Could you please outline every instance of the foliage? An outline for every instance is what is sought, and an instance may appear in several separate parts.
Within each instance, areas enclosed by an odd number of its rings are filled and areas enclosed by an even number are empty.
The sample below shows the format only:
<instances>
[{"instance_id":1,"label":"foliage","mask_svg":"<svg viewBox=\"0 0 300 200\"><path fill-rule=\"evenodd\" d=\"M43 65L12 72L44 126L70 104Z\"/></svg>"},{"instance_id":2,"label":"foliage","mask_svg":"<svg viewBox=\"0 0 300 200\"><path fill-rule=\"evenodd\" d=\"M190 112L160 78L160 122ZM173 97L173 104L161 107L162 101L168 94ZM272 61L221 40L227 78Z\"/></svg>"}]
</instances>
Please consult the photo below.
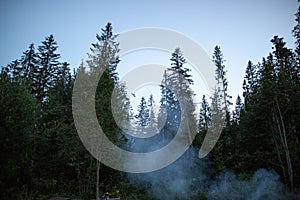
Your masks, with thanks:
<instances>
[{"instance_id":1,"label":"foliage","mask_svg":"<svg viewBox=\"0 0 300 200\"><path fill-rule=\"evenodd\" d=\"M232 190L242 190L241 185L250 180L256 188L261 173L267 173L259 168L273 169L280 175L277 179L282 181L292 194L300 190L300 157L299 138L300 98L299 66L300 60L300 34L299 17L299 8L296 17L296 25L293 31L296 47L292 49L288 48L283 38L275 35L271 41L273 50L259 63L247 62L243 84L243 97L238 96L234 108L227 90L229 83L223 54L219 45L214 48L213 61L216 65L215 76L218 83L212 96L203 96L197 117L193 97L191 69L185 67L186 61L181 50L177 47L171 55L170 66L164 73L161 83L160 111L155 114L153 94L148 100L142 97L136 117L132 117L131 106L126 91L126 84L120 82L117 70L120 60L118 56L119 47L110 22L96 36L97 42L93 43L86 63L82 63L77 70L71 73L69 63L61 61L57 43L53 35L47 36L37 48L32 43L21 57L1 69L0 80L0 142L1 146L0 177L0 199L46 199L54 195L62 195L82 199L100 198L104 193L108 196L129 199L147 199L160 198L150 194L148 185L136 187L128 181L125 174L103 165L89 154L81 142L74 125L72 114L72 92L76 74L81 73L91 77L99 72L103 73L96 90L95 107L99 123L109 140L120 146L127 144L130 150L132 139L123 133L114 120L126 123L133 118L138 126L145 127L159 124L165 117L166 121L161 131L150 140L156 145L152 150L165 145L181 130L189 134L181 140L191 143L193 147L199 148L212 124L220 122L220 112L224 100L227 120L222 125L222 135L209 157L212 166L209 170L210 177L218 181L219 173L229 169L238 174L239 178L232 174L221 173L232 181L226 188L219 184L212 190L207 187L197 188L192 195L196 199L204 199L230 191L232 195L240 195ZM189 149L180 160L184 163L183 173L200 170L201 166L192 163L194 149ZM113 105L117 116L113 116L111 109ZM197 132L196 139L192 141L191 135ZM168 188L160 182L156 186ZM269 176L271 186L273 180ZM111 99L112 93L116 97ZM178 179L172 178L170 182ZM140 143L136 139L135 144Z\"/></svg>"}]
</instances>

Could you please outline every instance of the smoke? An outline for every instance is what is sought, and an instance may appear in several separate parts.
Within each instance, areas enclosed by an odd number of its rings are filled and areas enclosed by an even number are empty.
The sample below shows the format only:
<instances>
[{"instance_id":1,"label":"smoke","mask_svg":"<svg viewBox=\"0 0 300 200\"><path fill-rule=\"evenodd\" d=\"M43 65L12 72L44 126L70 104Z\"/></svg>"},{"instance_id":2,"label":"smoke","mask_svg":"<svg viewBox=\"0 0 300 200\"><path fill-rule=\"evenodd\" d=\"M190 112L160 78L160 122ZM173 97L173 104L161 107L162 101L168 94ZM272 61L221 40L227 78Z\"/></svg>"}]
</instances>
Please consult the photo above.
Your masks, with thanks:
<instances>
[{"instance_id":1,"label":"smoke","mask_svg":"<svg viewBox=\"0 0 300 200\"><path fill-rule=\"evenodd\" d=\"M251 178L247 180L243 180L236 175L231 171L225 171L216 175L210 160L209 155L199 160L198 154L199 150L191 146L180 158L166 167L149 173L127 173L127 178L130 184L139 189L146 191L151 198L155 200L198 199L211 199L215 200L224 199L230 199L255 200L263 199L265 200L288 199L288 195L284 186L281 182L278 174L273 170L259 169L253 174ZM163 129L161 133L149 138L135 138L131 136L126 136L129 140L123 148L129 151L142 153L156 151L168 144L174 138L175 130L169 129ZM141 168L148 166L152 163L160 162L160 160L150 157L142 162L126 160L131 163ZM164 155L169 158L172 155Z\"/></svg>"},{"instance_id":2,"label":"smoke","mask_svg":"<svg viewBox=\"0 0 300 200\"><path fill-rule=\"evenodd\" d=\"M193 199L239 199L252 200L263 199L265 200L288 199L284 186L280 181L279 175L273 170L258 169L249 180L242 180L235 175L232 171L227 171L219 174L212 178L212 167L208 157L200 160L197 156L198 149L193 148L189 148L181 158L164 168L153 172L145 173L128 173L127 178L130 184L141 190L146 190L151 199L160 200ZM146 144L143 140L140 145L135 144L134 147L141 147L143 152L146 151ZM151 149L157 149L158 143L152 143L153 146L149 147ZM138 165L142 165L142 163L135 163ZM148 162L156 162L152 160Z\"/></svg>"},{"instance_id":3,"label":"smoke","mask_svg":"<svg viewBox=\"0 0 300 200\"><path fill-rule=\"evenodd\" d=\"M127 178L129 183L137 188L147 192L151 199L158 200L211 199L215 200L224 199L235 199L252 200L263 199L265 200L288 199L288 195L281 181L279 176L274 170L258 169L249 180L242 180L231 171L225 171L215 175L212 165L208 156L200 160L198 156L199 149L190 147L180 158L166 167L149 173L127 173ZM142 153L156 151L163 147L173 140L176 130L164 128L160 133L149 138L137 138L127 135L128 141L123 148L129 151ZM145 167L151 163L161 161L150 157L142 162L135 162L128 160L125 162L130 162L140 168ZM172 155L164 155L167 157Z\"/></svg>"},{"instance_id":4,"label":"smoke","mask_svg":"<svg viewBox=\"0 0 300 200\"><path fill-rule=\"evenodd\" d=\"M213 181L211 183L208 189L208 199L236 199L257 200L261 199L266 200L287 199L287 196L284 195L284 185L280 181L279 175L273 170L260 169L256 171L251 179L247 181L240 180L233 172L225 172L217 176L217 178Z\"/></svg>"},{"instance_id":5,"label":"smoke","mask_svg":"<svg viewBox=\"0 0 300 200\"><path fill-rule=\"evenodd\" d=\"M134 185L137 189L145 190L151 198L156 200L213 199L240 199L251 200L262 199L266 200L287 199L284 186L280 181L279 175L273 170L258 169L249 180L243 180L239 178L231 171L226 171L219 174L215 175L212 165L208 156L202 159L198 158L199 149L190 147L180 158L166 167L149 173L128 173L127 178L130 184ZM134 152L143 153L156 151L169 144L175 138L178 131L182 131L184 133L194 131L186 127L190 127L189 120L180 120L189 118L187 116L177 118L173 116L180 116L175 110L173 113L171 109L166 111L167 113L166 123L160 133L148 138L136 138L125 133L128 141L122 148L129 151ZM134 164L139 169L161 161L155 157L146 156L142 163L137 160L131 161L127 159L126 163ZM182 146L188 138L182 138L179 142ZM163 155L167 158L172 156L173 151L169 151L167 155ZM182 125L183 121L187 123ZM180 147L179 143L176 147Z\"/></svg>"},{"instance_id":6,"label":"smoke","mask_svg":"<svg viewBox=\"0 0 300 200\"><path fill-rule=\"evenodd\" d=\"M131 173L126 175L128 179L131 184L140 189L145 189L152 198L153 199L162 199L166 200L179 199L190 199L195 196L197 196L199 191L205 191L205 188L207 188L209 183L209 177L207 172L208 166L207 162L201 162L198 158L198 162L196 159L188 158L190 156L196 156L196 152L194 152L194 149L189 149L182 157L173 163L166 167L162 169L153 172L147 173L133 174Z\"/></svg>"}]
</instances>

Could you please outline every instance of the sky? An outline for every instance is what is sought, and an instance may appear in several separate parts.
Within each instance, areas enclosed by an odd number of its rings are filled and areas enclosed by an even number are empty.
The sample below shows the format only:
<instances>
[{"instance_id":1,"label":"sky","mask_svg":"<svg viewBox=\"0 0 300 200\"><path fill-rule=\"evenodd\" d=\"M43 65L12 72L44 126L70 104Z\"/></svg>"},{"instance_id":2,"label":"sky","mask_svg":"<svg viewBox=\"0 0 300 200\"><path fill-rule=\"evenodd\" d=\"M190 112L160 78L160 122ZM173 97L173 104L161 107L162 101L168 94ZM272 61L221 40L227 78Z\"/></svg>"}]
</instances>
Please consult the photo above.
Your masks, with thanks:
<instances>
[{"instance_id":1,"label":"sky","mask_svg":"<svg viewBox=\"0 0 300 200\"><path fill-rule=\"evenodd\" d=\"M74 0L53 0L49 1L41 0L0 0L0 24L1 30L0 45L0 66L5 66L13 60L18 59L32 42L38 47L47 35L53 34L58 43L61 60L69 62L72 68L77 68L82 60L89 51L90 44L96 41L95 35L100 32L107 22L112 22L114 33L118 34L135 29L149 27L165 28L176 31L192 39L206 51L208 55L212 57L214 46L219 45L224 55L227 74L229 94L233 96L233 103L238 93L242 95L242 83L246 65L249 59L256 63L272 51L270 41L275 34L284 37L288 47L294 48L294 41L291 31L295 25L295 16L298 6L297 0L254 0L250 1L232 0L214 0L206 1L202 0L176 1L164 0L138 1L130 0L126 1L116 0L105 1L101 0L94 1L88 0L84 1Z\"/></svg>"}]
</instances>

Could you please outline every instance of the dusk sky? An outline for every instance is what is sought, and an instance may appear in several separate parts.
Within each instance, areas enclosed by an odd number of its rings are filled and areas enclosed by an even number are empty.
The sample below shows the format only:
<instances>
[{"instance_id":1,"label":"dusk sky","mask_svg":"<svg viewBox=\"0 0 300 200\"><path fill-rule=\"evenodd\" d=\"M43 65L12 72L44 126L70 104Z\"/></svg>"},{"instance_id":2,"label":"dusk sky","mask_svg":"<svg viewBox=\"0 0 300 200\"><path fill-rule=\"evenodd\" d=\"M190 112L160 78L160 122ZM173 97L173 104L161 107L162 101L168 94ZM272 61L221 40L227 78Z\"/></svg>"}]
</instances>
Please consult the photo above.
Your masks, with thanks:
<instances>
[{"instance_id":1,"label":"dusk sky","mask_svg":"<svg viewBox=\"0 0 300 200\"><path fill-rule=\"evenodd\" d=\"M58 43L62 59L60 60L69 62L72 68L77 68L82 60L89 51L90 44L96 41L95 35L105 26L107 22L111 22L114 28L114 33L120 33L134 29L148 27L156 27L170 29L182 33L196 42L211 56L215 45L220 45L226 61L227 76L229 83L229 93L234 96L233 103L237 95L242 93L242 82L246 65L249 59L257 63L272 50L270 40L275 34L284 37L288 47L294 48L294 41L291 31L295 25L295 15L298 5L297 0L257 0L247 1L233 0L223 1L219 0L205 1L161 1L157 0L147 1L84 1L66 0L38 1L28 0L24 1L10 0L1 0L0 5L0 24L1 30L0 45L0 66L5 66L14 59L19 59L24 51L28 48L29 44L33 42L37 47L46 36L53 34Z\"/></svg>"}]
</instances>

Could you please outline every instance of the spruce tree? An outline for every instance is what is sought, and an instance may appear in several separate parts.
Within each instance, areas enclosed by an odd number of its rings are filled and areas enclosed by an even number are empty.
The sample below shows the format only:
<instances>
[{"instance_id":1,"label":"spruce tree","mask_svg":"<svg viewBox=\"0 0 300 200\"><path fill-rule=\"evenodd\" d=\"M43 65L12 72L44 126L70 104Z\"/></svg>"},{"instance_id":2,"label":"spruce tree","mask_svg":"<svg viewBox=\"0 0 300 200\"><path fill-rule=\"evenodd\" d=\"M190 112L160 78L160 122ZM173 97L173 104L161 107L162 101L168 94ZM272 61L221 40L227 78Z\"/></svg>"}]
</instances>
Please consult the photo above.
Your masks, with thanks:
<instances>
[{"instance_id":1,"label":"spruce tree","mask_svg":"<svg viewBox=\"0 0 300 200\"><path fill-rule=\"evenodd\" d=\"M215 46L213 56L213 61L216 67L216 75L215 77L219 85L220 83L222 87L222 91L221 92L225 101L226 115L226 120L228 124L230 118L229 107L229 106L233 104L230 101L231 97L232 98L228 93L228 82L226 76L226 72L224 63L225 61L223 57L223 54L220 47L219 46Z\"/></svg>"},{"instance_id":2,"label":"spruce tree","mask_svg":"<svg viewBox=\"0 0 300 200\"><path fill-rule=\"evenodd\" d=\"M210 108L205 95L203 95L202 99L201 106L199 114L199 119L198 128L200 132L200 133L204 133L206 134L208 128L210 123L211 117Z\"/></svg>"},{"instance_id":3,"label":"spruce tree","mask_svg":"<svg viewBox=\"0 0 300 200\"><path fill-rule=\"evenodd\" d=\"M32 44L34 43L30 44L29 49L24 52L21 58L20 63L22 67L22 77L24 80L25 81L30 83L28 84L32 84L33 74L34 71L37 66L37 55L35 51L34 44Z\"/></svg>"},{"instance_id":4,"label":"spruce tree","mask_svg":"<svg viewBox=\"0 0 300 200\"><path fill-rule=\"evenodd\" d=\"M295 43L296 47L295 50L296 58L296 62L295 69L297 70L297 74L299 77L300 73L300 6L298 6L298 9L296 15L295 13L296 19L295 18L296 23L297 23L292 31L293 35L296 40Z\"/></svg>"},{"instance_id":5,"label":"spruce tree","mask_svg":"<svg viewBox=\"0 0 300 200\"><path fill-rule=\"evenodd\" d=\"M102 73L96 92L95 103L96 111L99 122L103 131L112 143L116 144L118 139L118 134L120 130L115 121L111 109L112 103L111 98L114 88L117 84L118 78L116 68L120 60L118 56L119 48L119 44L115 42L117 35L114 35L111 23L107 23L104 29L101 29L102 32L101 35L96 34L97 42L92 44L91 51L88 55L88 64L90 75L93 76ZM116 180L119 177L119 173L112 171L110 168L103 166L100 174L100 162L98 159L96 162L96 198L99 198L100 181L100 177L104 178L105 177L110 178L115 177ZM118 102L123 105L127 104L127 102L122 101ZM110 177L107 177L107 174L110 174Z\"/></svg>"},{"instance_id":6,"label":"spruce tree","mask_svg":"<svg viewBox=\"0 0 300 200\"><path fill-rule=\"evenodd\" d=\"M211 98L211 123L213 127L212 130L217 133L217 130L222 132L218 141L213 151L213 159L215 163L215 168L218 172L228 167L232 157L232 150L231 145L233 137L230 121L231 116L230 115L230 111L229 107L232 103L230 101L231 97L228 93L228 82L226 76L226 72L224 62L223 54L220 47L216 46L214 49L213 57L213 61L216 67L215 74L215 78L217 82L214 92L213 96ZM221 124L222 122L224 127L220 130ZM225 117L223 116L223 112L225 113Z\"/></svg>"},{"instance_id":7,"label":"spruce tree","mask_svg":"<svg viewBox=\"0 0 300 200\"><path fill-rule=\"evenodd\" d=\"M137 125L141 127L146 127L149 123L149 111L147 103L144 97L142 97L141 100L140 104L138 106L138 114L135 116Z\"/></svg>"},{"instance_id":8,"label":"spruce tree","mask_svg":"<svg viewBox=\"0 0 300 200\"><path fill-rule=\"evenodd\" d=\"M186 62L182 51L177 47L172 54L171 60L171 67L169 71L170 75L168 80L171 87L174 91L175 97L179 102L175 104L174 109L175 113L172 113L171 118L172 116L174 122L173 127L176 132L180 131L186 134L182 139L183 143L192 145L195 134L196 136L197 126L195 115L195 106L193 101L194 93L191 88L191 84L193 84L192 76L190 73L191 69L184 66ZM185 155L185 160L187 161L191 159L190 150Z\"/></svg>"},{"instance_id":9,"label":"spruce tree","mask_svg":"<svg viewBox=\"0 0 300 200\"><path fill-rule=\"evenodd\" d=\"M174 91L174 84L177 84L173 81L175 80L170 70L165 70L164 75L161 86L161 94L162 96L160 102L161 103L160 108L159 121L163 119L163 115L164 116L166 117L166 121L165 125L163 129L163 138L168 140L173 137L176 132L178 128L180 117L180 109L178 99L175 94Z\"/></svg>"},{"instance_id":10,"label":"spruce tree","mask_svg":"<svg viewBox=\"0 0 300 200\"><path fill-rule=\"evenodd\" d=\"M233 119L234 123L239 124L240 122L242 113L244 108L243 109L243 104L241 99L239 95L238 94L236 101L235 109L233 113L234 113L233 115Z\"/></svg>"},{"instance_id":11,"label":"spruce tree","mask_svg":"<svg viewBox=\"0 0 300 200\"><path fill-rule=\"evenodd\" d=\"M12 61L11 63L6 66L8 67L6 67L9 73L8 74L9 77L20 83L21 81L21 69L19 60L15 59L17 60Z\"/></svg>"},{"instance_id":12,"label":"spruce tree","mask_svg":"<svg viewBox=\"0 0 300 200\"><path fill-rule=\"evenodd\" d=\"M199 114L198 125L198 133L193 143L196 147L201 147L204 138L207 133L207 131L210 126L211 116L209 103L207 100L205 95L203 95L202 98L200 110Z\"/></svg>"},{"instance_id":13,"label":"spruce tree","mask_svg":"<svg viewBox=\"0 0 300 200\"><path fill-rule=\"evenodd\" d=\"M37 57L38 67L36 67L33 73L33 79L32 81L33 91L38 101L42 104L44 104L48 97L50 88L52 88L53 87L61 72L59 71L60 61L59 63L60 54L56 53L58 47L53 35L47 36L40 46L38 46L38 50Z\"/></svg>"},{"instance_id":14,"label":"spruce tree","mask_svg":"<svg viewBox=\"0 0 300 200\"><path fill-rule=\"evenodd\" d=\"M246 69L245 76L243 84L243 91L244 89L243 95L245 103L245 106L247 106L248 102L249 102L251 97L256 91L258 82L257 79L257 67L250 61L248 61L247 67Z\"/></svg>"},{"instance_id":15,"label":"spruce tree","mask_svg":"<svg viewBox=\"0 0 300 200\"><path fill-rule=\"evenodd\" d=\"M148 101L149 118L149 125L156 126L156 120L154 102L155 104L154 98L152 94L151 93Z\"/></svg>"}]
</instances>

